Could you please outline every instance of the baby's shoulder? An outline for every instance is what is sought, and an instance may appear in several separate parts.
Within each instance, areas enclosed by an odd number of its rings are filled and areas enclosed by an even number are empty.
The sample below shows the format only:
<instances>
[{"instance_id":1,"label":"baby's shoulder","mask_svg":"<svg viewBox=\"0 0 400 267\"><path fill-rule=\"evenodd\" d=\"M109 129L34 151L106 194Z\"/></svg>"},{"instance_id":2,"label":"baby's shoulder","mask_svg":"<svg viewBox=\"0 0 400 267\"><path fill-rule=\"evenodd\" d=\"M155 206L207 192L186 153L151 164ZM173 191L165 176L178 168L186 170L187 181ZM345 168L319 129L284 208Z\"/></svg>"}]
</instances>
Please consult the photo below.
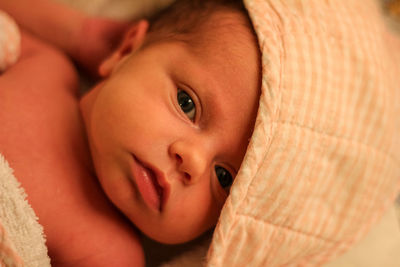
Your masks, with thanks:
<instances>
[{"instance_id":1,"label":"baby's shoulder","mask_svg":"<svg viewBox=\"0 0 400 267\"><path fill-rule=\"evenodd\" d=\"M53 91L72 90L77 92L78 88L78 76L72 61L61 51L26 32L21 31L21 54L19 60L10 68L0 75L0 86L1 90L24 90L26 95L30 93L27 89L45 92L48 90Z\"/></svg>"},{"instance_id":2,"label":"baby's shoulder","mask_svg":"<svg viewBox=\"0 0 400 267\"><path fill-rule=\"evenodd\" d=\"M66 117L75 116L78 106L78 78L73 65L67 57L61 52L27 33L22 32L21 36L22 44L22 50L20 58L17 63L0 75L0 122L4 131L0 131L0 148L12 143L12 138L9 136L25 136L29 133L37 135L35 143L39 142L40 137L49 134L54 138L54 130L43 126L56 124L62 119L67 121L60 125L69 124L72 120Z\"/></svg>"}]
</instances>

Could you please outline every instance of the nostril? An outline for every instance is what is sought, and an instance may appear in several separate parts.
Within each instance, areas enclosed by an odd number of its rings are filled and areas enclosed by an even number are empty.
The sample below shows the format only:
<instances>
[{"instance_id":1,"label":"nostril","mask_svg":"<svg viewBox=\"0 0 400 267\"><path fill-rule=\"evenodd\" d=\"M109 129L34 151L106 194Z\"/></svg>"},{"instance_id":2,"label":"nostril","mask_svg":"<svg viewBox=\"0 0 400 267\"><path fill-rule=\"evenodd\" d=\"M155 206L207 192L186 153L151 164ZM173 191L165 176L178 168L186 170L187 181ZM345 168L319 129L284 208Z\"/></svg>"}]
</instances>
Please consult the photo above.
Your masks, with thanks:
<instances>
[{"instance_id":1,"label":"nostril","mask_svg":"<svg viewBox=\"0 0 400 267\"><path fill-rule=\"evenodd\" d=\"M187 172L184 172L184 174L185 180L190 181L191 179L190 173L189 175Z\"/></svg>"},{"instance_id":2,"label":"nostril","mask_svg":"<svg viewBox=\"0 0 400 267\"><path fill-rule=\"evenodd\" d=\"M177 154L175 156L178 164L181 164L182 162L183 161L181 156Z\"/></svg>"}]
</instances>

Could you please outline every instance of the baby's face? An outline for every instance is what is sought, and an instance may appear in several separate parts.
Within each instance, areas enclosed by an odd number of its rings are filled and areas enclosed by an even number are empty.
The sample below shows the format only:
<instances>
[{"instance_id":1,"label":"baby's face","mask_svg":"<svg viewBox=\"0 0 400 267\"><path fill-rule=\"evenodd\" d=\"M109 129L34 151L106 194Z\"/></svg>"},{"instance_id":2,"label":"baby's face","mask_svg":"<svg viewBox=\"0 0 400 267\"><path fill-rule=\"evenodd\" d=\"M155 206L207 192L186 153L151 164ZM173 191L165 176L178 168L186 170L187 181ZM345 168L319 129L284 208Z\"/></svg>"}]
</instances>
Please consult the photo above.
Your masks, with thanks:
<instances>
[{"instance_id":1,"label":"baby's face","mask_svg":"<svg viewBox=\"0 0 400 267\"><path fill-rule=\"evenodd\" d=\"M215 225L234 178L240 166L251 135L257 110L260 84L258 48L249 30L241 29L241 33L215 28L204 40L210 40L196 47L176 41L158 42L130 54L106 80L83 99L82 103L95 169L103 189L111 200L143 233L156 240L166 243L178 243L191 240Z\"/></svg>"}]
</instances>

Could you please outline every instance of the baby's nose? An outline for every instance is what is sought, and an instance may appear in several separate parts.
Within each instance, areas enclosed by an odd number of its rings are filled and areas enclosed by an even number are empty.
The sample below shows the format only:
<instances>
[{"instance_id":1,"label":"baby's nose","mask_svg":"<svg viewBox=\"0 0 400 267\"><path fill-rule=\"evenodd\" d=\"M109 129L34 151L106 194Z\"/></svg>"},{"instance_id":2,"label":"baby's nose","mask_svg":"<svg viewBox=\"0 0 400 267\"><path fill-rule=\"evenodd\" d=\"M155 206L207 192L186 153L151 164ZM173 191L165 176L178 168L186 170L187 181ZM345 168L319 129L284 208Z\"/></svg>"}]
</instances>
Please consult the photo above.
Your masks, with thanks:
<instances>
[{"instance_id":1,"label":"baby's nose","mask_svg":"<svg viewBox=\"0 0 400 267\"><path fill-rule=\"evenodd\" d=\"M182 141L176 141L170 145L169 149L169 153L173 160L175 161L178 172L182 174L182 178L184 183L189 185L195 183L209 170L210 166L210 156L207 150L206 146L199 143L194 143Z\"/></svg>"}]
</instances>

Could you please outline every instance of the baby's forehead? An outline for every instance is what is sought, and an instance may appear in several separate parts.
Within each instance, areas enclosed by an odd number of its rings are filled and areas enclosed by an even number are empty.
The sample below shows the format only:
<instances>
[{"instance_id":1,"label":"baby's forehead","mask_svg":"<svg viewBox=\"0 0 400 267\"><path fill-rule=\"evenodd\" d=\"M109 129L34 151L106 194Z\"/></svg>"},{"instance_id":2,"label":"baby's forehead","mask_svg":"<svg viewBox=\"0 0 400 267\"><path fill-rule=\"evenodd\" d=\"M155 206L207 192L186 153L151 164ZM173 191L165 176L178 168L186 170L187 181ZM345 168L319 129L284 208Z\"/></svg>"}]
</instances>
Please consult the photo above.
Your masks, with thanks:
<instances>
[{"instance_id":1,"label":"baby's forehead","mask_svg":"<svg viewBox=\"0 0 400 267\"><path fill-rule=\"evenodd\" d=\"M261 75L260 52L256 37L246 13L224 9L207 14L205 18L201 18L202 22L187 32L183 33L173 33L169 35L162 35L166 32L154 32L161 35L155 37L156 41L152 44L163 43L173 50L168 53L176 55L170 59L173 63L168 65L177 66L186 66L179 72L184 72L191 82L200 80L201 86L197 87L220 91L236 108L240 108L240 101L236 101L244 98L257 99L260 91L260 79ZM250 106L255 106L257 102L255 99ZM165 51L165 47L161 46L160 50ZM157 39L161 41L157 43Z\"/></svg>"},{"instance_id":2,"label":"baby's forehead","mask_svg":"<svg viewBox=\"0 0 400 267\"><path fill-rule=\"evenodd\" d=\"M209 76L211 76L216 85L212 90L219 90L223 89L222 93L229 101L235 107L232 113L237 113L242 107L241 102L245 99L249 99L248 106L257 106L260 89L261 65L261 56L257 40L249 21L247 17L239 12L230 11L222 11L220 12L215 12L199 30L196 37L188 46L195 58L205 64L201 65L208 69Z\"/></svg>"},{"instance_id":3,"label":"baby's forehead","mask_svg":"<svg viewBox=\"0 0 400 267\"><path fill-rule=\"evenodd\" d=\"M198 53L215 53L218 49L223 50L236 47L241 44L251 46L256 43L256 36L247 13L244 9L240 10L226 7L217 7L205 13L203 9L190 11L190 16L184 16L184 20L180 17L175 20L166 19L155 22L155 24L150 26L150 31L145 40L145 44L151 44L159 42L178 41L187 44L190 48Z\"/></svg>"},{"instance_id":4,"label":"baby's forehead","mask_svg":"<svg viewBox=\"0 0 400 267\"><path fill-rule=\"evenodd\" d=\"M246 14L238 11L228 10L219 10L221 11L216 11L209 15L205 21L198 27L194 33L198 40L199 41L206 44L213 43L224 43L224 45L228 46L231 44L235 44L241 41L245 43L249 42L253 42L256 40L256 36L254 32L251 24ZM226 38L230 37L236 37L230 41L233 43L228 43L224 42Z\"/></svg>"},{"instance_id":5,"label":"baby's forehead","mask_svg":"<svg viewBox=\"0 0 400 267\"><path fill-rule=\"evenodd\" d=\"M247 54L248 50L252 50L256 49L259 54L259 50L257 42L257 38L249 21L246 14L242 14L241 12L228 10L215 11L209 18L193 33L187 33L192 35L189 40L189 46L194 52L202 55L205 57L214 57L217 55L224 55L229 58L234 57L239 57L243 60L250 56Z\"/></svg>"}]
</instances>

